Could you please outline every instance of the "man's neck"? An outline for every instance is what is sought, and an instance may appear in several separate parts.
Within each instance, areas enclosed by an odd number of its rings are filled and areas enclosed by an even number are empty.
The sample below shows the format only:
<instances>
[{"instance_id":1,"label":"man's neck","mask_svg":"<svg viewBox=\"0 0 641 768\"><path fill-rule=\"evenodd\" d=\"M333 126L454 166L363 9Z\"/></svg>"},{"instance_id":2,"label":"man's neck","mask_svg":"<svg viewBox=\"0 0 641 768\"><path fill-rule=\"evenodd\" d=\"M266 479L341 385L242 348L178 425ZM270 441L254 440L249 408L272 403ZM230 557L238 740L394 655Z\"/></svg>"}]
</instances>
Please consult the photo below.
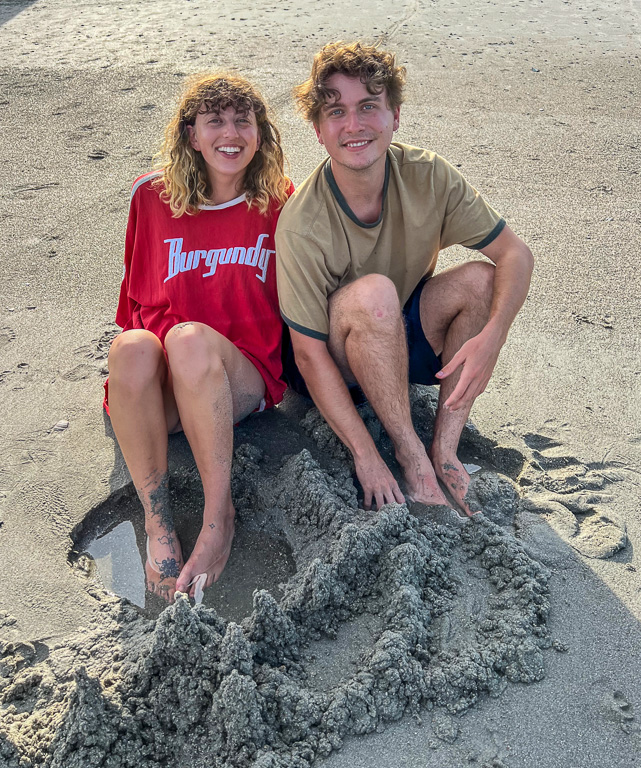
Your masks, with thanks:
<instances>
[{"instance_id":1,"label":"man's neck","mask_svg":"<svg viewBox=\"0 0 641 768\"><path fill-rule=\"evenodd\" d=\"M332 173L335 181L349 207L359 220L365 223L372 223L378 220L382 209L386 167L386 158L382 158L382 162L366 169L354 170L341 165L330 160Z\"/></svg>"}]
</instances>

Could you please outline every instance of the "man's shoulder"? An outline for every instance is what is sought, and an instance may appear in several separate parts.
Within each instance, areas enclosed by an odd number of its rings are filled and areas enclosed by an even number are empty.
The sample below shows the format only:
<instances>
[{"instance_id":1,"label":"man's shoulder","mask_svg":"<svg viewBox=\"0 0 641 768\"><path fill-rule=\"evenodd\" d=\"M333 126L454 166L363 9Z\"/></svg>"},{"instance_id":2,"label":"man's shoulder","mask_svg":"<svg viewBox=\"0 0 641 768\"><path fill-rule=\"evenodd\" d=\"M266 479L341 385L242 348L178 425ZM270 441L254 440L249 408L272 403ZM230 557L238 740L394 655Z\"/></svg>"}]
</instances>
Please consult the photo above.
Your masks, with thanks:
<instances>
[{"instance_id":1,"label":"man's shoulder","mask_svg":"<svg viewBox=\"0 0 641 768\"><path fill-rule=\"evenodd\" d=\"M310 236L319 221L327 210L326 196L328 188L323 169L327 161L323 161L303 183L299 185L286 203L281 212L278 224L278 231L291 231L303 236Z\"/></svg>"},{"instance_id":2,"label":"man's shoulder","mask_svg":"<svg viewBox=\"0 0 641 768\"><path fill-rule=\"evenodd\" d=\"M442 156L431 150L397 142L393 142L389 148L388 154L392 163L396 165L401 173L436 174L440 175L452 168L451 164Z\"/></svg>"}]
</instances>

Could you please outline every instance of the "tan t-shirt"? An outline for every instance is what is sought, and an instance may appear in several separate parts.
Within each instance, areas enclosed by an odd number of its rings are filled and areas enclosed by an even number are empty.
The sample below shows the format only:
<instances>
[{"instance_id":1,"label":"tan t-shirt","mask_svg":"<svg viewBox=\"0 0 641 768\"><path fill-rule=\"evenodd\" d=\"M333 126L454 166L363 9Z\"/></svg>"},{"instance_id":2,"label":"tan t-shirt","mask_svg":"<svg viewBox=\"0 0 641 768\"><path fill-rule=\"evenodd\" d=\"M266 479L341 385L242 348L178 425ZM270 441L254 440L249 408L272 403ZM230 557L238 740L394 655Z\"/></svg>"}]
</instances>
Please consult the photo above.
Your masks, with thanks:
<instances>
[{"instance_id":1,"label":"tan t-shirt","mask_svg":"<svg viewBox=\"0 0 641 768\"><path fill-rule=\"evenodd\" d=\"M277 276L281 313L287 325L303 334L326 341L329 333L328 297L340 287L368 274L381 274L390 278L396 287L401 305L405 303L422 278L433 273L440 250L456 243L474 249L484 248L496 238L506 223L452 165L433 152L393 142L388 151L388 155L382 214L377 222L365 224L355 217L334 181L329 161L323 162L289 199L281 213L276 234Z\"/></svg>"}]
</instances>

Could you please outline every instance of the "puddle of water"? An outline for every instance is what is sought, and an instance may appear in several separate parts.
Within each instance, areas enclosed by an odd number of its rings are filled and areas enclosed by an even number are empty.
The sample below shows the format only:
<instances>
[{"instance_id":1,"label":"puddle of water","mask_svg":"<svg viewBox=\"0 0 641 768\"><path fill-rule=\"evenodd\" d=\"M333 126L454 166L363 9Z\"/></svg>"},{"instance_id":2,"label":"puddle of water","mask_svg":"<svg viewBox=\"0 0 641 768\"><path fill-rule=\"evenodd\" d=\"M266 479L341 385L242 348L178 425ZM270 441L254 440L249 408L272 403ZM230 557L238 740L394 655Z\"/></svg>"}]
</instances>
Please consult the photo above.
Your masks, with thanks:
<instances>
[{"instance_id":1,"label":"puddle of water","mask_svg":"<svg viewBox=\"0 0 641 768\"><path fill-rule=\"evenodd\" d=\"M146 542L142 510L137 499L127 497L118 502L108 502L91 514L76 545L76 552L90 555L95 564L95 577L105 589L132 602L146 618L155 619L166 606L165 600L146 590L144 568L146 556ZM223 619L239 622L251 613L253 606L253 592L258 589L268 589L277 600L282 596L282 588L296 570L291 548L285 540L254 529L237 520L236 533L227 565L219 580L205 591L203 605L215 609ZM201 528L202 492L182 487L172 492L176 527L186 556L191 550Z\"/></svg>"}]
</instances>

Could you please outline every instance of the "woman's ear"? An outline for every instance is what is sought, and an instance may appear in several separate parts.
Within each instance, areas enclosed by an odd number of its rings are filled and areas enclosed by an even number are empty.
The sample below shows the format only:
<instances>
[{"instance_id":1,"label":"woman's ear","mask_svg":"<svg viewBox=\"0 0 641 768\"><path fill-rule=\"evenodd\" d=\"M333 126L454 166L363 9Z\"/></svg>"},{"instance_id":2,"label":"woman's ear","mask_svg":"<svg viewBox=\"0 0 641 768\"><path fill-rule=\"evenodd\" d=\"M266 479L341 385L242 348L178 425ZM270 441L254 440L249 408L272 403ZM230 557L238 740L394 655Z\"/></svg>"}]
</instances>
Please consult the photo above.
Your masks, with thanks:
<instances>
[{"instance_id":1,"label":"woman's ear","mask_svg":"<svg viewBox=\"0 0 641 768\"><path fill-rule=\"evenodd\" d=\"M192 148L197 151L200 151L199 144L194 126L190 125L186 126L189 138L189 141Z\"/></svg>"}]
</instances>

